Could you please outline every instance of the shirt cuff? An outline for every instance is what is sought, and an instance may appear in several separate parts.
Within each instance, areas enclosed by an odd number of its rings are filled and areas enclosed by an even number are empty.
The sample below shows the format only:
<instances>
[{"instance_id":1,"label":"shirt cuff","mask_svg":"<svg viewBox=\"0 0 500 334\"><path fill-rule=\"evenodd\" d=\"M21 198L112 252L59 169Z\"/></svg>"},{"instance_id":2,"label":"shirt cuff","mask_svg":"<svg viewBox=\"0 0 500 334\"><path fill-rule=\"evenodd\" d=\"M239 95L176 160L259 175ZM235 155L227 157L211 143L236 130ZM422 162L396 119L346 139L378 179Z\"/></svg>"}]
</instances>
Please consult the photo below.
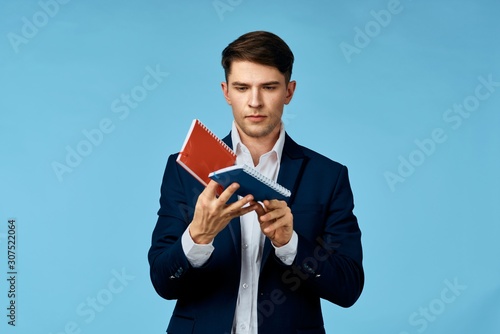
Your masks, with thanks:
<instances>
[{"instance_id":1,"label":"shirt cuff","mask_svg":"<svg viewBox=\"0 0 500 334\"><path fill-rule=\"evenodd\" d=\"M189 226L184 232L181 238L181 242L183 250L188 260L192 266L196 268L200 267L206 263L210 257L214 249L213 245L213 241L208 244L196 244L191 237L189 231Z\"/></svg>"},{"instance_id":2,"label":"shirt cuff","mask_svg":"<svg viewBox=\"0 0 500 334\"><path fill-rule=\"evenodd\" d=\"M276 247L271 243L274 247L276 256L286 265L292 265L297 253L298 239L298 237L295 231L293 231L292 236L289 242L286 244L280 247Z\"/></svg>"}]
</instances>

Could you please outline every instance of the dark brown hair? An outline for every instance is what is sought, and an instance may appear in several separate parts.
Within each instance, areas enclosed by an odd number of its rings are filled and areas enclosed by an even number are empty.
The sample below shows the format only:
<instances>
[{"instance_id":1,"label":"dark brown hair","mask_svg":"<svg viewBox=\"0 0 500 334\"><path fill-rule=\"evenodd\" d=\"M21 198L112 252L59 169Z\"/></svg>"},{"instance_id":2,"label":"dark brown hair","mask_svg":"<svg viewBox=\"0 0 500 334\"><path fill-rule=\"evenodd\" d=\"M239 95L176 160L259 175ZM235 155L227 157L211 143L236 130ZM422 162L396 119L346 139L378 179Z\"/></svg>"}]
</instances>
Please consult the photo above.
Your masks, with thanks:
<instances>
[{"instance_id":1,"label":"dark brown hair","mask_svg":"<svg viewBox=\"0 0 500 334\"><path fill-rule=\"evenodd\" d=\"M225 72L226 82L231 69L231 65L233 61L239 60L243 60L277 68L285 77L286 84L290 81L294 59L293 53L289 47L281 38L274 34L266 31L255 31L244 34L227 46L222 52L222 60L221 62Z\"/></svg>"}]
</instances>

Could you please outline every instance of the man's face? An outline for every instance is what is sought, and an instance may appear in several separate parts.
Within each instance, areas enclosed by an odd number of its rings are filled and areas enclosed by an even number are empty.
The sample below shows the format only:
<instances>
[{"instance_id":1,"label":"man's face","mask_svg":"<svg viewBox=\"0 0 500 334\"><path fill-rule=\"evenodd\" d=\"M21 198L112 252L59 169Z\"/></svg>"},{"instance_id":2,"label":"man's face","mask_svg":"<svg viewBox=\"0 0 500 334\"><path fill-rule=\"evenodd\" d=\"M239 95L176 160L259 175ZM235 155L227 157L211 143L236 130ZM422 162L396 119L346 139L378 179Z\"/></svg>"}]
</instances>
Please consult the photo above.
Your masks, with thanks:
<instances>
[{"instance_id":1,"label":"man's face","mask_svg":"<svg viewBox=\"0 0 500 334\"><path fill-rule=\"evenodd\" d=\"M285 76L276 68L246 61L234 61L231 65L231 70L228 76L227 81L222 83L222 88L226 101L232 108L234 119L242 140L249 139L271 139L278 136L280 130L281 118L283 113L284 105L288 104L291 100L294 92L296 83L292 81L285 85Z\"/></svg>"}]
</instances>

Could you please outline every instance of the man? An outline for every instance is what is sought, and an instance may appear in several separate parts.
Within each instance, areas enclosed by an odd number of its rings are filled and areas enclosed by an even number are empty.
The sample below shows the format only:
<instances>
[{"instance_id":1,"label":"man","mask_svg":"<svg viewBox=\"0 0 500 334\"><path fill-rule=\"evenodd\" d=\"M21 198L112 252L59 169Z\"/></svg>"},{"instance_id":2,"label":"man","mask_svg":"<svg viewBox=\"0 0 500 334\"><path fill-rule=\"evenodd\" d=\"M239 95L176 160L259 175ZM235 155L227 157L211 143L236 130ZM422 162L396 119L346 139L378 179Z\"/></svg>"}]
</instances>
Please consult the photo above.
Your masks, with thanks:
<instances>
[{"instance_id":1,"label":"man","mask_svg":"<svg viewBox=\"0 0 500 334\"><path fill-rule=\"evenodd\" d=\"M237 154L237 162L252 165L263 174L291 190L292 196L286 201L270 199L257 204L251 194L241 198L233 194L239 185L234 183L217 196L217 184L212 180L206 188L175 162L176 154L169 156L161 189L159 217L152 238L152 245L148 254L152 284L161 297L178 300L166 332L171 333L325 333L320 302L321 298L344 307L352 306L360 295L364 284L362 261L361 233L353 212L354 205L346 167L296 143L285 132L281 119L284 107L291 101L297 83L290 80L294 57L286 42L270 32L257 31L245 34L227 46L222 53L222 63L227 80L221 84L224 97L232 109L234 119L231 133L223 139Z\"/></svg>"}]
</instances>

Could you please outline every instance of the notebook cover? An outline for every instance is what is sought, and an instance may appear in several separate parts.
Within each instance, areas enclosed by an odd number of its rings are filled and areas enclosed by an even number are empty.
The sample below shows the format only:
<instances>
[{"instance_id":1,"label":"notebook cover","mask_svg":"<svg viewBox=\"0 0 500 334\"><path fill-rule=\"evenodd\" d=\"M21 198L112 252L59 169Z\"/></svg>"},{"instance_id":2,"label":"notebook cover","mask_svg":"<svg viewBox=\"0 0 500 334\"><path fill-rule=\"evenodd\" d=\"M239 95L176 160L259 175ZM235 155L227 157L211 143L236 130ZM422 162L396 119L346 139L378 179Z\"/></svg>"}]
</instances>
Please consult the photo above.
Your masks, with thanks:
<instances>
[{"instance_id":1,"label":"notebook cover","mask_svg":"<svg viewBox=\"0 0 500 334\"><path fill-rule=\"evenodd\" d=\"M290 197L290 191L272 180L267 178L251 167L243 165L235 165L210 173L210 178L217 182L225 188L234 182L237 182L240 186L236 192L237 195L244 196L251 194L256 201L271 200L273 199L284 200Z\"/></svg>"},{"instance_id":2,"label":"notebook cover","mask_svg":"<svg viewBox=\"0 0 500 334\"><path fill-rule=\"evenodd\" d=\"M214 171L229 166L234 165L236 161L236 154L223 142L216 136L204 125L198 119L194 119L189 130L176 161L205 186L210 182L209 174Z\"/></svg>"}]
</instances>

